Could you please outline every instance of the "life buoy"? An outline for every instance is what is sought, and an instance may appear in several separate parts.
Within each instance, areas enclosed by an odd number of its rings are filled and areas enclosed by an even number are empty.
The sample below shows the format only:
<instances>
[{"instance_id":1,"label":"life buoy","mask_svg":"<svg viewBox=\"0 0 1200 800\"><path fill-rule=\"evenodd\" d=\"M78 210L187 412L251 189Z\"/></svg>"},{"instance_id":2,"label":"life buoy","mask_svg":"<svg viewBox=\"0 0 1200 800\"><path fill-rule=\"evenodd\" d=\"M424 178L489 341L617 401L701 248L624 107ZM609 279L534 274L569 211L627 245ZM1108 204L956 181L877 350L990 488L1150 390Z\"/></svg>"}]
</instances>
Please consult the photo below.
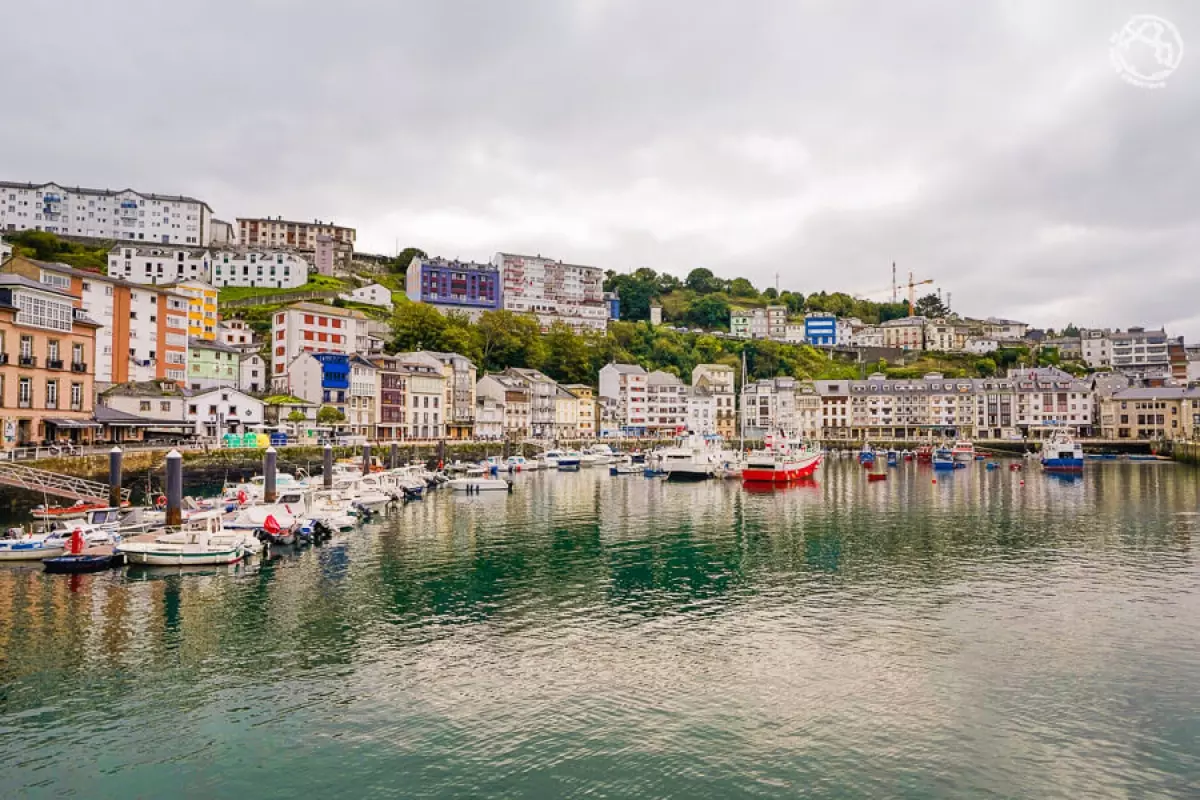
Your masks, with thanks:
<instances>
[{"instance_id":1,"label":"life buoy","mask_svg":"<svg viewBox=\"0 0 1200 800\"><path fill-rule=\"evenodd\" d=\"M167 497L161 494L156 498L155 503L156 507L161 508L165 508L168 503Z\"/></svg>"}]
</instances>

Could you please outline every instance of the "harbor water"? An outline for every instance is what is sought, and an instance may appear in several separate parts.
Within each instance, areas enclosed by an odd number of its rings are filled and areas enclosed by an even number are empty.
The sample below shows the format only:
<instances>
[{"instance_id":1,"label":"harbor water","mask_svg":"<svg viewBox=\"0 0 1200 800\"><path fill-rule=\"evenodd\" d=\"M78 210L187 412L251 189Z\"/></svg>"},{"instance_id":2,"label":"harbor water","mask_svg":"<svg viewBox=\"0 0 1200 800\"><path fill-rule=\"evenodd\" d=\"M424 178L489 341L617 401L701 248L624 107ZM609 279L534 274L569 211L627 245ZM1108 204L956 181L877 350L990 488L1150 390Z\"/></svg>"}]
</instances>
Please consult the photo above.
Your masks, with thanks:
<instances>
[{"instance_id":1,"label":"harbor water","mask_svg":"<svg viewBox=\"0 0 1200 800\"><path fill-rule=\"evenodd\" d=\"M1200 779L1200 470L1169 464L1092 463L1077 481L974 464L950 474L906 463L874 483L851 458L826 462L812 484L753 492L732 481L675 484L600 470L519 475L512 494L432 495L318 548L232 568L130 569L85 576L44 575L39 566L0 565L0 797L588 797L1045 798L1196 797Z\"/></svg>"}]
</instances>

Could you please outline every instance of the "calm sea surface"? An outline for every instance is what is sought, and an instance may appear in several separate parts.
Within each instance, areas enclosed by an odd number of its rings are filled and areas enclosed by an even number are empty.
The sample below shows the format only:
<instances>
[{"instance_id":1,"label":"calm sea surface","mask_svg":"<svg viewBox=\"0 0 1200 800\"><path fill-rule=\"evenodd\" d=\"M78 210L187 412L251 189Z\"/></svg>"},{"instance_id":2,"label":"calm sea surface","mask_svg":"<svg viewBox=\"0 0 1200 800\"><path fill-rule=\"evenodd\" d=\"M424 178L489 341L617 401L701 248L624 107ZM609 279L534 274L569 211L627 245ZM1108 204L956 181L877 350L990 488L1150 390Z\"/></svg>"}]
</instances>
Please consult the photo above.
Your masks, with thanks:
<instances>
[{"instance_id":1,"label":"calm sea surface","mask_svg":"<svg viewBox=\"0 0 1200 800\"><path fill-rule=\"evenodd\" d=\"M1200 471L1169 465L1096 464L1080 482L973 467L932 483L929 468L908 465L873 484L849 460L826 463L814 484L754 493L730 482L683 485L594 471L519 476L512 496L434 496L326 546L264 564L193 572L129 570L82 577L46 576L38 568L0 565L0 797L154 798L159 797L982 797L1063 798L1196 797L1200 791Z\"/></svg>"}]
</instances>

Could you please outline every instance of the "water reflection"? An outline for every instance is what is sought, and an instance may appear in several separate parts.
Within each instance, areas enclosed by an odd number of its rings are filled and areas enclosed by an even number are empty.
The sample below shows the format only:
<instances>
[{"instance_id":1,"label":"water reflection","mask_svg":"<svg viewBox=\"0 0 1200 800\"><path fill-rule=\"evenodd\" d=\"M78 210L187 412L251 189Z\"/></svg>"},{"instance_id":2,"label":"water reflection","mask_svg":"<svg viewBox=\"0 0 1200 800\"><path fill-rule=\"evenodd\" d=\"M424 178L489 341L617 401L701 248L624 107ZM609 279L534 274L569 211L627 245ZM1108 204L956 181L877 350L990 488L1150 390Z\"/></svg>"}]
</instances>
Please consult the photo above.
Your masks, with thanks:
<instances>
[{"instance_id":1,"label":"water reflection","mask_svg":"<svg viewBox=\"0 0 1200 800\"><path fill-rule=\"evenodd\" d=\"M723 772L760 779L759 794L793 794L824 774L851 794L891 793L899 784L922 796L985 791L1042 795L1058 781L1082 794L1111 791L1136 772L1164 792L1185 784L1198 765L1187 754L1197 723L1180 720L1181 692L1200 678L1192 533L1200 490L1195 472L1166 465L1099 465L1075 482L977 465L947 475L910 462L872 483L856 464L833 462L808 483L749 491L732 481L682 484L595 472L520 474L513 494L437 495L397 510L387 520L319 547L256 564L196 570L142 569L66 578L23 565L0 566L0 708L6 731L0 755L22 754L0 784L6 796L34 787L86 786L93 768L58 764L52 739L65 733L90 748L131 740L154 756L114 765L110 786L130 788L120 776L144 776L212 737L243 747L302 725L326 744L328 756L302 749L287 759L298 791L319 784L300 755L324 769L367 754L429 794L500 794L523 783L521 763L532 763L559 795L587 785L618 793L746 793L744 783L713 784ZM1122 753L1070 748L1063 721L1093 734L1127 739L1130 714L1144 729ZM189 771L215 793L232 794L254 771L233 766L216 785ZM899 739L903 756L942 776L927 783L893 763ZM122 720L97 730L95 715L120 707ZM678 770L676 783L655 784L659 762ZM1064 757L1077 766L1066 774L1053 767ZM622 774L641 774L642 783L620 783ZM496 780L473 785L481 769ZM697 756L714 768L693 772ZM1078 768L1106 762L1084 778ZM166 725L185 729L159 739Z\"/></svg>"}]
</instances>

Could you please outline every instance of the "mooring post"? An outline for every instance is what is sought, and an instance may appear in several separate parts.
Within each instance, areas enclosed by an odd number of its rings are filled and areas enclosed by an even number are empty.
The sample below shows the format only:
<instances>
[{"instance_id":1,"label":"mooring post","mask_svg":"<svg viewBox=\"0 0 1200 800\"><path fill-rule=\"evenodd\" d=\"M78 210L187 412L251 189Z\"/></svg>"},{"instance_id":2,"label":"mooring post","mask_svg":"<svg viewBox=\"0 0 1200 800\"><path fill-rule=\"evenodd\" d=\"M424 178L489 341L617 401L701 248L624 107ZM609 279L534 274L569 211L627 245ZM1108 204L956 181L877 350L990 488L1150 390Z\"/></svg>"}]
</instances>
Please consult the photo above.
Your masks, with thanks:
<instances>
[{"instance_id":1,"label":"mooring post","mask_svg":"<svg viewBox=\"0 0 1200 800\"><path fill-rule=\"evenodd\" d=\"M182 454L173 448L166 456L166 494L167 498L166 517L166 525L170 527L179 527L182 522Z\"/></svg>"},{"instance_id":2,"label":"mooring post","mask_svg":"<svg viewBox=\"0 0 1200 800\"><path fill-rule=\"evenodd\" d=\"M327 489L332 488L333 484L333 449L331 444L325 444L323 452L323 486Z\"/></svg>"},{"instance_id":3,"label":"mooring post","mask_svg":"<svg viewBox=\"0 0 1200 800\"><path fill-rule=\"evenodd\" d=\"M110 452L109 463L109 505L113 507L120 507L121 503L123 452L119 446L114 446Z\"/></svg>"},{"instance_id":4,"label":"mooring post","mask_svg":"<svg viewBox=\"0 0 1200 800\"><path fill-rule=\"evenodd\" d=\"M399 444L396 442L392 442L390 446L390 465L391 469L396 469L399 465Z\"/></svg>"},{"instance_id":5,"label":"mooring post","mask_svg":"<svg viewBox=\"0 0 1200 800\"><path fill-rule=\"evenodd\" d=\"M264 489L263 503L275 503L277 499L277 452L273 446L266 448L263 461Z\"/></svg>"},{"instance_id":6,"label":"mooring post","mask_svg":"<svg viewBox=\"0 0 1200 800\"><path fill-rule=\"evenodd\" d=\"M372 464L371 458L372 452L372 446L368 443L363 445L362 454L363 463L362 464L362 474L365 476L371 474Z\"/></svg>"}]
</instances>

